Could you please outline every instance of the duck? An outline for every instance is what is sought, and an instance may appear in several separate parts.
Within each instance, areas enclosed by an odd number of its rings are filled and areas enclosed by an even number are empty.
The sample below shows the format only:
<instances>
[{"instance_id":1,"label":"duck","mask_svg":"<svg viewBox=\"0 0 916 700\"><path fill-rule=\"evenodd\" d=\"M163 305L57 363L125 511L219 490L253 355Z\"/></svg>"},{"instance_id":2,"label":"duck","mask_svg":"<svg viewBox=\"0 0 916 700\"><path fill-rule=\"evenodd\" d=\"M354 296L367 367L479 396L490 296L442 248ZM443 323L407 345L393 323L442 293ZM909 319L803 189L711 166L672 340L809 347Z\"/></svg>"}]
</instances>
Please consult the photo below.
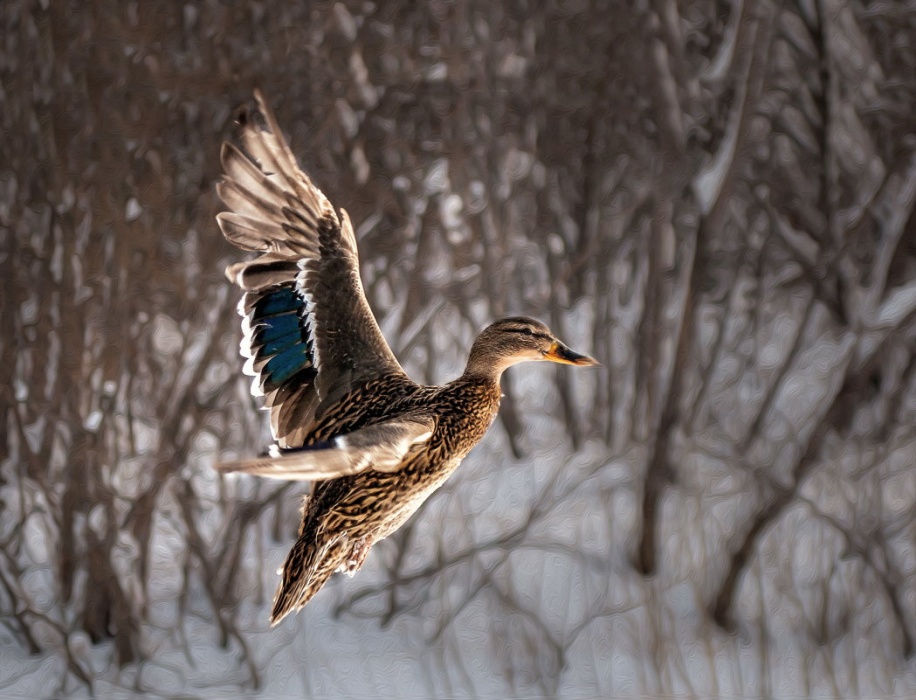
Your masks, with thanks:
<instances>
[{"instance_id":1,"label":"duck","mask_svg":"<svg viewBox=\"0 0 916 700\"><path fill-rule=\"evenodd\" d=\"M581 367L599 365L594 358L573 351L538 320L521 316L500 319L487 326L473 341L463 374L445 385L422 385L410 379L388 345L367 300L361 283L356 234L346 210L335 208L300 167L261 91L255 91L253 102L237 112L237 137L223 143L220 156L223 173L215 189L227 209L215 216L221 232L232 245L258 256L227 266L226 275L242 292L238 308L241 317L243 372L253 378L251 390L269 413L273 443L263 456L217 464L217 471L312 484L304 501L297 538L285 560L270 617L272 626L304 607L336 572L357 573L373 545L396 531L451 474L482 439L499 411L501 374L511 366L525 361L545 361Z\"/></svg>"}]
</instances>

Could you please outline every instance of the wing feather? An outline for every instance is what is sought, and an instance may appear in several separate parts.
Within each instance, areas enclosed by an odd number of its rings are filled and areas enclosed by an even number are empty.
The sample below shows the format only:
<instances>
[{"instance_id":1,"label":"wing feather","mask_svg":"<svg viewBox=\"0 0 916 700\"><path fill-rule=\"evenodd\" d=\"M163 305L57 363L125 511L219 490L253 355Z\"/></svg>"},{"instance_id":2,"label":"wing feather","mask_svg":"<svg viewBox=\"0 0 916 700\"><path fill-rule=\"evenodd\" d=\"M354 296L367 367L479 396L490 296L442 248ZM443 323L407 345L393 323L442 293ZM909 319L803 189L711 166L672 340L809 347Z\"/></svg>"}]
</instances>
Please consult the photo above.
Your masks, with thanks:
<instances>
[{"instance_id":1,"label":"wing feather","mask_svg":"<svg viewBox=\"0 0 916 700\"><path fill-rule=\"evenodd\" d=\"M370 469L386 472L395 471L401 467L405 457L410 450L427 442L435 427L434 419L425 417L402 417L371 425L337 437L327 443L306 448L291 450L278 455L219 464L217 469L222 472L240 472L267 478L297 481L318 481L348 476Z\"/></svg>"},{"instance_id":2,"label":"wing feather","mask_svg":"<svg viewBox=\"0 0 916 700\"><path fill-rule=\"evenodd\" d=\"M239 309L243 319L242 355L247 358L244 371L254 376L253 394L264 396L265 407L271 410L271 431L282 448L298 447L307 439L321 405L329 405L362 382L380 376L395 374L405 376L384 338L368 304L360 279L356 239L347 212L337 213L326 197L300 168L263 96L256 91L257 108L240 115L240 146L225 142L220 153L224 176L216 191L229 210L216 215L224 237L239 248L262 254L257 259L229 266L226 275L246 292Z\"/></svg>"}]
</instances>

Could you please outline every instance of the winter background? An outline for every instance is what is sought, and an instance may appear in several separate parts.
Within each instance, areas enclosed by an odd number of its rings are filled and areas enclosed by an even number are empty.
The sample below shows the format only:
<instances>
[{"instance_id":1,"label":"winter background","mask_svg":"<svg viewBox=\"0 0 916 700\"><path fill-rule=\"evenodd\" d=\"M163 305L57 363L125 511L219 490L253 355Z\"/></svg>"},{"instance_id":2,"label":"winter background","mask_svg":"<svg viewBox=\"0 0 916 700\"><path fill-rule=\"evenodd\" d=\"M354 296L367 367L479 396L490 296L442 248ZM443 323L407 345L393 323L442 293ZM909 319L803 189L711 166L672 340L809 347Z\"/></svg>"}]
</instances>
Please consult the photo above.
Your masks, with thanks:
<instances>
[{"instance_id":1,"label":"winter background","mask_svg":"<svg viewBox=\"0 0 916 700\"><path fill-rule=\"evenodd\" d=\"M912 0L512 0L168 3L7 0L0 11L0 690L3 696L321 697L904 696L916 693L916 7ZM592 371L524 364L506 374L501 418L448 484L395 536L377 546L355 579L336 578L302 613L270 631L266 620L277 574L297 528L303 486L215 476L213 462L259 453L267 443L266 424L239 370L237 296L221 272L242 254L225 243L214 224L220 143L255 87L263 89L304 168L356 225L366 291L390 343L414 379L441 384L460 373L474 334L496 316L519 313L540 317L574 348L595 355L605 367Z\"/></svg>"}]
</instances>

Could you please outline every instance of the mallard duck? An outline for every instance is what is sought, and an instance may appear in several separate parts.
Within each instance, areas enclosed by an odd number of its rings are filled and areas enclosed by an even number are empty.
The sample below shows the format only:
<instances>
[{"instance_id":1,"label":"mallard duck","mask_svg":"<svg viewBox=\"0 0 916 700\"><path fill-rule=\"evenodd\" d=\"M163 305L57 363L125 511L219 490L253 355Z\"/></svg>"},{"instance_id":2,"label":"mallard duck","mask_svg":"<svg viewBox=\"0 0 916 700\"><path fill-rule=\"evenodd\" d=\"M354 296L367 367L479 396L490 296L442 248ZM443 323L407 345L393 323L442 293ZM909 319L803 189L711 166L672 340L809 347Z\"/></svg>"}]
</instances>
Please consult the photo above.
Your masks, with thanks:
<instances>
[{"instance_id":1,"label":"mallard duck","mask_svg":"<svg viewBox=\"0 0 916 700\"><path fill-rule=\"evenodd\" d=\"M220 230L234 246L261 254L257 258L229 266L227 276L244 291L238 310L242 316L244 373L253 376L252 393L263 398L275 443L264 457L218 465L221 472L240 472L269 478L316 482L303 506L299 537L285 561L270 620L275 625L292 611L303 608L335 571L353 574L362 566L372 545L398 529L447 478L485 434L500 408L500 377L507 368L522 361L549 361L579 366L597 365L593 358L571 351L540 321L523 317L503 318L483 330L473 344L464 374L444 386L421 386L407 376L385 340L364 295L359 272L356 237L347 213L334 207L298 165L261 93L255 92L257 107L239 113L240 146L225 142L220 153L224 174L216 191L229 210L216 215Z\"/></svg>"}]
</instances>

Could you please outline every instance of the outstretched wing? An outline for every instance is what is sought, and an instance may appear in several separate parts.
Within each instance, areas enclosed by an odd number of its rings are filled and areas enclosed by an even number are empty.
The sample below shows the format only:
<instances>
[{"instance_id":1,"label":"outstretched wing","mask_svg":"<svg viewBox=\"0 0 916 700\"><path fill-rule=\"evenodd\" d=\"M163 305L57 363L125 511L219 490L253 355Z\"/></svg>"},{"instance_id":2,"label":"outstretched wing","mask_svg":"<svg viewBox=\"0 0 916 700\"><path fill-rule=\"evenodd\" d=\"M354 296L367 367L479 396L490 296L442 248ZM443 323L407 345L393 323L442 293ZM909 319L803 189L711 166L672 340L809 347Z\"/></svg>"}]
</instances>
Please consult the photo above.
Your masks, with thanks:
<instances>
[{"instance_id":1,"label":"outstretched wing","mask_svg":"<svg viewBox=\"0 0 916 700\"><path fill-rule=\"evenodd\" d=\"M242 149L225 142L220 157L225 174L216 191L229 210L216 216L225 238L242 249L262 253L257 259L228 267L226 274L246 292L240 305L244 332L241 351L248 359L245 371L254 376L253 393L265 395L265 406L271 409L271 429L281 447L297 447L308 434L320 403L343 396L358 383L375 376L404 373L386 342L366 300L360 280L356 240L348 215L342 210L339 218L330 202L299 167L262 95L256 90L257 109L240 115Z\"/></svg>"},{"instance_id":2,"label":"outstretched wing","mask_svg":"<svg viewBox=\"0 0 916 700\"><path fill-rule=\"evenodd\" d=\"M239 472L276 479L300 481L315 481L338 478L358 473L370 468L379 471L396 471L400 466L403 459L412 448L428 441L435 427L434 419L423 417L402 417L368 426L337 437L328 442L289 451L273 456L220 464L217 469L224 472Z\"/></svg>"}]
</instances>

